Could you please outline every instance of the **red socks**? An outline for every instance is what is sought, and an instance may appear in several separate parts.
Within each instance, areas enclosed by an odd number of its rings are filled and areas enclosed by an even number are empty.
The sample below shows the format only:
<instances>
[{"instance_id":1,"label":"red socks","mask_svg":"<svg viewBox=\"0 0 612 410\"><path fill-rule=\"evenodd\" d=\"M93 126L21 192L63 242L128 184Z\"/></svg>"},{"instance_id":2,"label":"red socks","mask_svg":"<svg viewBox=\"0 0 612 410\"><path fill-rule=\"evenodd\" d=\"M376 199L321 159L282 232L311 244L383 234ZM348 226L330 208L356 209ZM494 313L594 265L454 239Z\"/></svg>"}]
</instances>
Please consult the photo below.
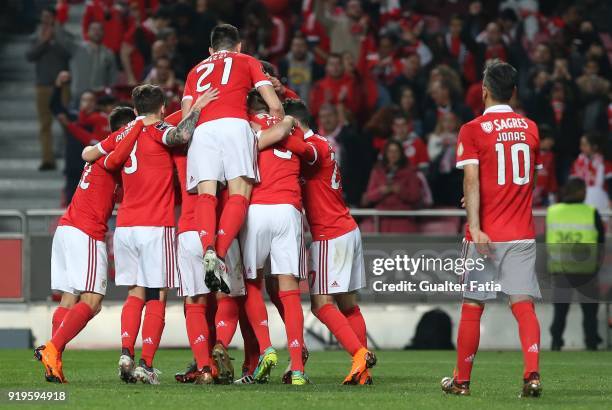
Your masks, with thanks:
<instances>
[{"instance_id":1,"label":"red socks","mask_svg":"<svg viewBox=\"0 0 612 410\"><path fill-rule=\"evenodd\" d=\"M362 345L367 348L367 334L365 321L360 310L359 306L355 306L350 309L342 312L351 327Z\"/></svg>"},{"instance_id":2,"label":"red socks","mask_svg":"<svg viewBox=\"0 0 612 410\"><path fill-rule=\"evenodd\" d=\"M270 300L275 306L283 322L285 322L285 311L278 289L267 289Z\"/></svg>"},{"instance_id":3,"label":"red socks","mask_svg":"<svg viewBox=\"0 0 612 410\"><path fill-rule=\"evenodd\" d=\"M185 304L187 334L192 351L196 360L197 366L199 370L206 366L210 366L211 362L209 352L209 348L208 327L205 312L206 306L202 304Z\"/></svg>"},{"instance_id":4,"label":"red socks","mask_svg":"<svg viewBox=\"0 0 612 410\"><path fill-rule=\"evenodd\" d=\"M132 357L134 357L134 345L140 329L142 312L145 303L144 300L134 296L128 296L123 306L121 317L121 334L122 350L127 349Z\"/></svg>"},{"instance_id":5,"label":"red socks","mask_svg":"<svg viewBox=\"0 0 612 410\"><path fill-rule=\"evenodd\" d=\"M216 342L223 344L224 347L228 347L236 331L239 317L239 309L238 302L235 298L227 296L222 298L217 301L217 310L215 318L216 338Z\"/></svg>"},{"instance_id":6,"label":"red socks","mask_svg":"<svg viewBox=\"0 0 612 410\"><path fill-rule=\"evenodd\" d=\"M473 365L473 362L478 349L480 336L480 320L485 306L478 306L464 303L462 306L461 317L458 330L457 345L457 360L455 377L457 382L461 383L469 381Z\"/></svg>"},{"instance_id":7,"label":"red socks","mask_svg":"<svg viewBox=\"0 0 612 410\"><path fill-rule=\"evenodd\" d=\"M59 306L55 309L53 316L52 317L52 337L55 335L61 324L64 318L69 311L70 309L65 307Z\"/></svg>"},{"instance_id":8,"label":"red socks","mask_svg":"<svg viewBox=\"0 0 612 410\"><path fill-rule=\"evenodd\" d=\"M195 209L196 222L198 229L199 235L204 252L209 246L213 246L215 241L216 221L216 211L217 199L214 195L206 194L199 194L197 198L196 211Z\"/></svg>"},{"instance_id":9,"label":"red socks","mask_svg":"<svg viewBox=\"0 0 612 410\"><path fill-rule=\"evenodd\" d=\"M165 303L158 300L151 300L146 302L146 306L142 329L142 352L141 357L145 362L147 366L152 367L152 363L160 342L165 323ZM204 318L202 318L202 323L204 323Z\"/></svg>"},{"instance_id":10,"label":"red socks","mask_svg":"<svg viewBox=\"0 0 612 410\"><path fill-rule=\"evenodd\" d=\"M79 302L70 309L64 318L63 323L58 329L51 340L51 342L59 351L63 351L67 343L77 336L78 334L85 326L94 314L91 308L85 302Z\"/></svg>"},{"instance_id":11,"label":"red socks","mask_svg":"<svg viewBox=\"0 0 612 410\"><path fill-rule=\"evenodd\" d=\"M332 333L347 352L352 356L354 356L360 348L364 347L350 325L346 317L339 311L335 305L328 303L317 310L314 314Z\"/></svg>"},{"instance_id":12,"label":"red socks","mask_svg":"<svg viewBox=\"0 0 612 410\"><path fill-rule=\"evenodd\" d=\"M250 280L245 281L246 289L246 298L244 306L247 314L248 319L255 334L259 345L260 353L262 353L271 346L268 324L268 318L265 303L261 291L261 282L259 281L255 282Z\"/></svg>"},{"instance_id":13,"label":"red socks","mask_svg":"<svg viewBox=\"0 0 612 410\"><path fill-rule=\"evenodd\" d=\"M248 369L249 374L252 374L257 366L259 358L259 353L260 351L256 336L250 324L244 307L244 303L241 303L239 316L239 323L244 345L244 357L243 368ZM241 301L244 302L244 296Z\"/></svg>"},{"instance_id":14,"label":"red socks","mask_svg":"<svg viewBox=\"0 0 612 410\"><path fill-rule=\"evenodd\" d=\"M223 209L220 219L217 233L216 246L216 251L219 257L224 258L232 242L236 237L242 226L246 217L249 202L248 199L241 195L234 194L229 196L229 198Z\"/></svg>"},{"instance_id":15,"label":"red socks","mask_svg":"<svg viewBox=\"0 0 612 410\"><path fill-rule=\"evenodd\" d=\"M531 372L539 372L540 327L534 308L533 301L522 301L512 304L511 308L514 316L518 323L518 327L524 362L524 373L523 378L527 379Z\"/></svg>"},{"instance_id":16,"label":"red socks","mask_svg":"<svg viewBox=\"0 0 612 410\"><path fill-rule=\"evenodd\" d=\"M303 330L304 324L304 320L300 297L300 290L293 290L291 291L279 291L278 294L284 308L285 316L285 324L287 339L287 344L291 361L291 370L303 372L304 368L302 357L302 351L304 343Z\"/></svg>"}]
</instances>

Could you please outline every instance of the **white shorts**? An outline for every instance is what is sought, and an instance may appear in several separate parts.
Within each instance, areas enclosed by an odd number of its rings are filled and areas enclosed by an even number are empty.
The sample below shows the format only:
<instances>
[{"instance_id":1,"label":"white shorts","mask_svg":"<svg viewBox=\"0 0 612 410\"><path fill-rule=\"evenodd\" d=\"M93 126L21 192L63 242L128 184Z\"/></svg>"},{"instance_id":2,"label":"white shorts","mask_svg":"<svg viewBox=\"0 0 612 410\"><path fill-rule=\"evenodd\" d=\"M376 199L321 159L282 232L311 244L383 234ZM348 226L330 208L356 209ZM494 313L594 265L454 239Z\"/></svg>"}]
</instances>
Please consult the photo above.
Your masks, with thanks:
<instances>
[{"instance_id":1,"label":"white shorts","mask_svg":"<svg viewBox=\"0 0 612 410\"><path fill-rule=\"evenodd\" d=\"M51 289L76 294L86 292L91 292L105 295L107 284L107 256L106 243L92 238L81 230L71 226L58 226L53 238L51 262Z\"/></svg>"},{"instance_id":2,"label":"white shorts","mask_svg":"<svg viewBox=\"0 0 612 410\"><path fill-rule=\"evenodd\" d=\"M136 226L134 227L117 227L115 231L113 245L115 261L115 282L117 286L138 286L152 288L173 288L179 286L175 247L175 227L152 227Z\"/></svg>"},{"instance_id":3,"label":"white shorts","mask_svg":"<svg viewBox=\"0 0 612 410\"><path fill-rule=\"evenodd\" d=\"M360 229L355 229L337 238L321 241L313 241L310 247L310 256L311 268L309 273L310 294L332 294L352 292L366 286L365 271Z\"/></svg>"},{"instance_id":4,"label":"white shorts","mask_svg":"<svg viewBox=\"0 0 612 410\"><path fill-rule=\"evenodd\" d=\"M233 118L222 118L201 124L195 129L187 157L187 191L194 191L198 183L207 180L213 180L223 182L242 176L258 181L257 156L256 138L247 120Z\"/></svg>"},{"instance_id":5,"label":"white shorts","mask_svg":"<svg viewBox=\"0 0 612 410\"><path fill-rule=\"evenodd\" d=\"M498 292L493 290L484 290L480 285L485 286L492 282L500 287L501 292L507 295L527 295L537 298L542 298L536 274L536 244L534 240L503 242L495 242L492 257L484 258L477 250L475 244L464 240L463 245L464 258L474 260L481 259L483 268L477 268L464 274L462 281L466 288L462 295L466 298L480 301L496 299Z\"/></svg>"},{"instance_id":6,"label":"white shorts","mask_svg":"<svg viewBox=\"0 0 612 410\"><path fill-rule=\"evenodd\" d=\"M301 279L306 279L306 256L303 233L302 215L296 208L289 204L267 205L254 204L249 206L247 217L240 234L240 240L247 279L256 279L258 270L263 268L269 255L271 263L271 274L275 275L282 274L290 274Z\"/></svg>"},{"instance_id":7,"label":"white shorts","mask_svg":"<svg viewBox=\"0 0 612 410\"><path fill-rule=\"evenodd\" d=\"M197 231L187 231L179 234L178 239L178 261L180 284L178 295L192 297L198 295L211 293L204 282L203 248L199 237ZM227 253L225 260L227 266L230 279L230 287L231 291L230 296L242 296L246 294L244 282L244 269L238 241L234 239Z\"/></svg>"}]
</instances>

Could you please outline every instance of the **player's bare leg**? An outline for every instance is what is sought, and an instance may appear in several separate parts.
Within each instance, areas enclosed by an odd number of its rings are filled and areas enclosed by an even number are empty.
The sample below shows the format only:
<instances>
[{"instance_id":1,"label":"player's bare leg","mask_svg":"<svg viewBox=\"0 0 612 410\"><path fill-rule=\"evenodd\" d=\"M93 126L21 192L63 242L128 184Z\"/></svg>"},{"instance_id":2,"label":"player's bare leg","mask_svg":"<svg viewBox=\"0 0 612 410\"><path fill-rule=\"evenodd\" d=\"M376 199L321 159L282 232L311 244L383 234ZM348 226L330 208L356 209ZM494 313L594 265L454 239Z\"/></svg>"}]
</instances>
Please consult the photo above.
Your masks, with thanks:
<instances>
[{"instance_id":1,"label":"player's bare leg","mask_svg":"<svg viewBox=\"0 0 612 410\"><path fill-rule=\"evenodd\" d=\"M367 331L366 324L357 302L357 295L354 291L350 293L340 294L335 297L335 300L342 314L346 317L349 324L357 336L364 347L368 348L367 337ZM369 385L373 384L373 380L369 370L366 370L362 375L359 381L359 385Z\"/></svg>"},{"instance_id":2,"label":"player's bare leg","mask_svg":"<svg viewBox=\"0 0 612 410\"><path fill-rule=\"evenodd\" d=\"M277 278L278 286L278 295L283 311L287 340L287 345L290 357L290 362L288 367L282 377L282 382L286 384L302 385L309 383L309 378L305 375L304 368L305 363L304 356L304 339L303 335L304 327L304 320L300 296L299 281L300 280L290 273L286 274L273 275Z\"/></svg>"},{"instance_id":3,"label":"player's bare leg","mask_svg":"<svg viewBox=\"0 0 612 410\"><path fill-rule=\"evenodd\" d=\"M313 313L330 331L336 338L346 351L352 356L353 360L352 366L346 378L344 379L343 384L359 384L359 381L367 370L376 364L376 356L363 345L351 327L347 319L336 306L335 300L339 295L311 295L311 309Z\"/></svg>"},{"instance_id":4,"label":"player's bare leg","mask_svg":"<svg viewBox=\"0 0 612 410\"><path fill-rule=\"evenodd\" d=\"M134 377L138 380L146 384L159 384L159 371L153 367L153 360L159 345L165 324L165 308L168 288L145 288L145 313L143 321L141 334L143 343L141 357L138 365L134 370Z\"/></svg>"},{"instance_id":5,"label":"player's bare leg","mask_svg":"<svg viewBox=\"0 0 612 410\"><path fill-rule=\"evenodd\" d=\"M539 369L540 331L539 322L536 315L533 300L530 296L524 295L510 295L509 300L510 308L518 324L519 337L521 342L524 363L523 380L523 388L520 397L540 397L542 390Z\"/></svg>"},{"instance_id":6,"label":"player's bare leg","mask_svg":"<svg viewBox=\"0 0 612 410\"><path fill-rule=\"evenodd\" d=\"M215 318L216 334L216 341L212 351L212 358L217 369L217 381L221 384L231 384L234 380L234 369L227 349L237 329L239 314L239 308L237 299L222 293L217 293L217 310Z\"/></svg>"},{"instance_id":7,"label":"player's bare leg","mask_svg":"<svg viewBox=\"0 0 612 410\"><path fill-rule=\"evenodd\" d=\"M225 293L230 293L230 283L226 266L225 265L225 258L228 250L231 244L238 234L245 220L247 212L252 189L252 181L245 177L238 177L228 181L229 198L223 207L219 220L215 245L216 255L218 256L215 274L216 278L219 282L219 290Z\"/></svg>"},{"instance_id":8,"label":"player's bare leg","mask_svg":"<svg viewBox=\"0 0 612 410\"><path fill-rule=\"evenodd\" d=\"M198 200L196 208L196 217L198 228L198 232L204 253L205 285L213 292L219 291L220 283L215 274L217 267L217 254L215 248L215 234L217 227L217 181L208 180L200 182L197 186Z\"/></svg>"},{"instance_id":9,"label":"player's bare leg","mask_svg":"<svg viewBox=\"0 0 612 410\"><path fill-rule=\"evenodd\" d=\"M459 324L457 340L457 358L456 365L452 377L446 377L441 380L441 389L447 394L466 395L470 395L470 378L473 365L479 345L480 333L480 321L484 308L484 304L480 301L468 299L464 299L461 312L461 318Z\"/></svg>"},{"instance_id":10,"label":"player's bare leg","mask_svg":"<svg viewBox=\"0 0 612 410\"><path fill-rule=\"evenodd\" d=\"M213 384L213 379L211 367L211 362L208 345L209 343L208 326L205 313L206 309L206 295L198 295L185 298L185 314L187 333L189 341L196 363L196 371L193 377L194 384Z\"/></svg>"},{"instance_id":11,"label":"player's bare leg","mask_svg":"<svg viewBox=\"0 0 612 410\"><path fill-rule=\"evenodd\" d=\"M121 321L121 338L122 350L118 365L119 367L119 378L126 383L135 383L134 371L135 367L134 356L134 346L139 333L142 318L142 314L145 304L145 288L137 286L131 286L128 291L128 296L122 308Z\"/></svg>"}]
</instances>

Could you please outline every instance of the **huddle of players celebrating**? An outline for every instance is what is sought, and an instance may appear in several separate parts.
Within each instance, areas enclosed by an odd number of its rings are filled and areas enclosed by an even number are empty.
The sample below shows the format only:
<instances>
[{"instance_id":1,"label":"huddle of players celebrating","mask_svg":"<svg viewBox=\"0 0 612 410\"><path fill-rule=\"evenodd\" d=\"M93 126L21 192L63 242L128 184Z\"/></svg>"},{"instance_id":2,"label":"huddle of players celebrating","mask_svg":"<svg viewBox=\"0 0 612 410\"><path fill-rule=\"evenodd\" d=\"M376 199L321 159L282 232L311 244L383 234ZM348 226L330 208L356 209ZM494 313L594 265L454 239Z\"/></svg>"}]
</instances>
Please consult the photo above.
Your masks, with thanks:
<instances>
[{"instance_id":1,"label":"huddle of players celebrating","mask_svg":"<svg viewBox=\"0 0 612 410\"><path fill-rule=\"evenodd\" d=\"M241 53L238 29L224 23L212 30L210 56L188 73L181 111L165 116L163 91L155 85L140 85L132 93L134 109L117 106L109 116L112 133L97 145L84 148L85 168L72 202L60 220L52 245L52 288L63 292L61 301L52 318L52 338L35 350L35 356L43 365L47 382L66 383L61 362L64 348L100 310L107 284L107 260L105 238L108 220L114 208L116 188L120 182L123 193L114 234L115 284L130 289L121 314L121 351L118 376L127 383L159 384L159 371L152 365L164 328L167 291L175 287L183 298L187 335L195 359L186 372L175 376L178 381L202 384L234 382L234 371L227 349L239 322L245 343L245 362L239 383L266 383L279 358L270 341L267 312L262 293L263 283L285 324L290 363L282 378L284 383L299 385L310 383L303 369L308 355L304 342L299 281L309 275L312 311L329 329L352 358L352 366L343 384L371 384L370 370L376 363L376 356L367 349L366 325L356 302L355 291L366 285L360 232L343 200L340 174L331 145L310 129L308 108L299 100L287 100L283 105L260 61ZM309 270L303 232L302 210L306 216L312 235ZM180 183L181 214L175 229L175 177ZM143 349L138 363L134 359L134 345L140 331ZM264 276L263 267L269 257L272 270Z\"/></svg>"}]
</instances>

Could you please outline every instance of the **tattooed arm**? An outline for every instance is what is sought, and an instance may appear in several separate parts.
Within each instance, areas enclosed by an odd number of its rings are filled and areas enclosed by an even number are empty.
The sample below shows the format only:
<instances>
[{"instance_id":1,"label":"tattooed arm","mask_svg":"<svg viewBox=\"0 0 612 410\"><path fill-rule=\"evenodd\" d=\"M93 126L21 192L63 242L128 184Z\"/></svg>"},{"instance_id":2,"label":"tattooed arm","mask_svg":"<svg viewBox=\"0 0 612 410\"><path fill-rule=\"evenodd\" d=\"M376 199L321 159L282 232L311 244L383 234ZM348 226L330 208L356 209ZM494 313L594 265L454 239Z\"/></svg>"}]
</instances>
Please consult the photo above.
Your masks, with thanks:
<instances>
[{"instance_id":1,"label":"tattooed arm","mask_svg":"<svg viewBox=\"0 0 612 410\"><path fill-rule=\"evenodd\" d=\"M166 145L171 146L179 145L187 143L191 139L202 109L211 102L217 99L219 93L217 89L209 89L198 98L191 107L189 113L185 116L183 118L176 128L171 129L165 137L165 141Z\"/></svg>"}]
</instances>

